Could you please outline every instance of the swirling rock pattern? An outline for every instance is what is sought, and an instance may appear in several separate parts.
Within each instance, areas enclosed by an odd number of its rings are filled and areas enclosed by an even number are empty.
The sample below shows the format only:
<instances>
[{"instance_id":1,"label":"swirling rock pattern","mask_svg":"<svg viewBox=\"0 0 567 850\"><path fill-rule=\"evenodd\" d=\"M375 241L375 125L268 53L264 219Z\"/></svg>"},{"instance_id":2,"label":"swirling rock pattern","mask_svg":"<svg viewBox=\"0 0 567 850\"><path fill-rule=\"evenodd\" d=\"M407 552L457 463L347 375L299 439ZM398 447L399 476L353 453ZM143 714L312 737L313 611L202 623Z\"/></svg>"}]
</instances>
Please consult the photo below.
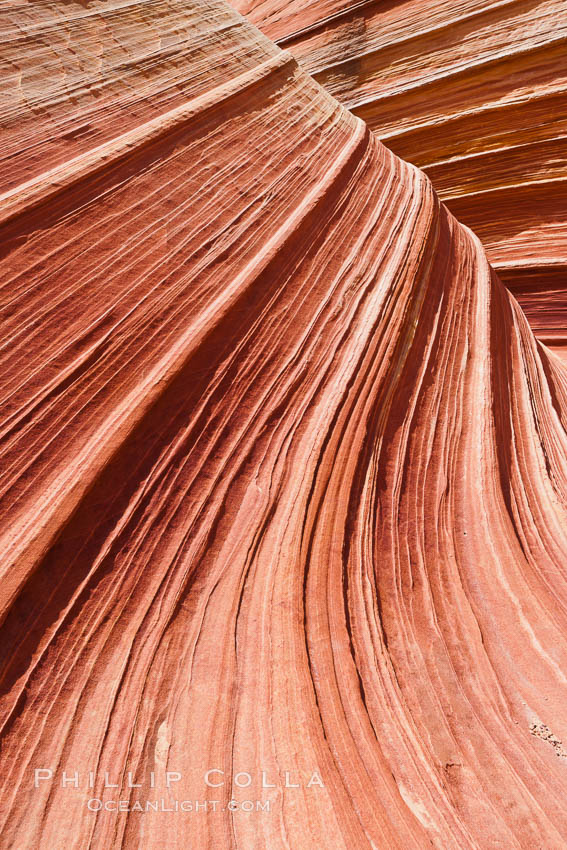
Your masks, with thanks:
<instances>
[{"instance_id":1,"label":"swirling rock pattern","mask_svg":"<svg viewBox=\"0 0 567 850\"><path fill-rule=\"evenodd\" d=\"M487 262L481 242L440 203L426 175L397 157L269 40L218 0L77 3L52 1L3 9L8 73L1 116L4 193L1 198L2 391L1 600L2 848L89 848L331 850L358 848L563 848L567 842L567 766L561 741L567 741L566 451L567 375L559 360L534 338L524 315ZM154 793L173 804L177 786L167 788L167 772L179 773L194 797L222 801L218 811L138 813L134 805ZM256 787L199 787L205 772L251 772ZM225 804L254 798L271 799L271 813L230 812ZM90 811L85 800L110 797L126 802L131 811ZM36 769L53 771L53 779L33 784ZM257 789L262 770L273 788ZM323 785L307 786L315 770Z\"/></svg>"},{"instance_id":2,"label":"swirling rock pattern","mask_svg":"<svg viewBox=\"0 0 567 850\"><path fill-rule=\"evenodd\" d=\"M518 298L538 336L567 357L567 98L565 94L567 81L567 3L563 0L458 0L403 0L352 2L324 0L308 3L283 0L235 0L234 4L271 37L295 55L301 65L345 105L364 120L394 152L422 168L429 175L439 195L459 220L470 226L481 239L493 266Z\"/></svg>"}]
</instances>

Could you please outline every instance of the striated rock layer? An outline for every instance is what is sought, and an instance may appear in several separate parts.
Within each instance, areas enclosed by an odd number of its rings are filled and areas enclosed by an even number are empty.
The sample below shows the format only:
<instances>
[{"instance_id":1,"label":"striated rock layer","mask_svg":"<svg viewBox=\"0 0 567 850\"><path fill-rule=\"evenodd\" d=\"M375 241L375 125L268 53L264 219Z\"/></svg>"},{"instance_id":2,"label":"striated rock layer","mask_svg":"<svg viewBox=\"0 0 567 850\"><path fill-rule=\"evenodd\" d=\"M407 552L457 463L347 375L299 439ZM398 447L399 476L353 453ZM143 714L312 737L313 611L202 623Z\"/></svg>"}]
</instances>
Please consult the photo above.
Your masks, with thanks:
<instances>
[{"instance_id":1,"label":"striated rock layer","mask_svg":"<svg viewBox=\"0 0 567 850\"><path fill-rule=\"evenodd\" d=\"M439 195L460 221L470 226L481 239L493 265L518 298L538 336L567 356L567 61L567 0L500 0L488 3L481 0L389 0L292 2L282 0L237 0L233 4L279 44L292 52L303 67L342 102L363 119L394 152L422 168L429 175Z\"/></svg>"},{"instance_id":2,"label":"striated rock layer","mask_svg":"<svg viewBox=\"0 0 567 850\"><path fill-rule=\"evenodd\" d=\"M3 9L7 80L3 90L1 236L2 370L1 761L3 849L223 848L306 850L368 848L563 848L567 842L567 713L566 454L567 376L558 359L535 340L521 310L487 263L480 241L442 206L425 175L398 159L269 40L217 0L76 3L53 0ZM138 813L134 804L153 799L220 800L218 811ZM271 812L229 811L229 799L271 801ZM133 811L89 811L90 798L125 802ZM223 787L205 787L202 776L210 769L225 771ZM231 784L236 773L250 773L252 787Z\"/></svg>"}]
</instances>

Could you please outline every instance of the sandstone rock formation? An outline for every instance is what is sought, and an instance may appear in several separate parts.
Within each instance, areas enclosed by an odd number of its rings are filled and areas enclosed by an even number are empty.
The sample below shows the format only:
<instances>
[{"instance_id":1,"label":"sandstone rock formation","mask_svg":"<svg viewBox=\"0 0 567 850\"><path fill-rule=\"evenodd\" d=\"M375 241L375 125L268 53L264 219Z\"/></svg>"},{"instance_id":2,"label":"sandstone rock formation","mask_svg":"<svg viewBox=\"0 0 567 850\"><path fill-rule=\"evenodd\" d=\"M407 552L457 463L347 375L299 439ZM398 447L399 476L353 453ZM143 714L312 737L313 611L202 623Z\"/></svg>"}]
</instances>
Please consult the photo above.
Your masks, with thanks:
<instances>
[{"instance_id":1,"label":"sandstone rock formation","mask_svg":"<svg viewBox=\"0 0 567 850\"><path fill-rule=\"evenodd\" d=\"M500 0L488 3L481 0L401 0L354 2L319 0L308 4L283 0L235 0L234 5L281 45L294 54L302 66L344 104L362 118L394 152L422 168L429 175L439 195L460 221L470 226L482 240L490 260L508 286L515 292L538 336L567 356L567 101L567 3L563 0Z\"/></svg>"},{"instance_id":2,"label":"sandstone rock formation","mask_svg":"<svg viewBox=\"0 0 567 850\"><path fill-rule=\"evenodd\" d=\"M479 240L441 205L425 174L396 157L281 50L219 0L50 2L5 7L0 280L2 315L1 779L3 804L0 847L27 850L188 850L337 850L357 848L561 848L567 845L567 711L566 457L567 373L556 356L535 340L522 312L489 265ZM220 801L216 811L166 811L184 799ZM229 800L271 800L271 812L230 811ZM89 810L90 800L125 801L130 811ZM226 784L207 787L202 777L213 768ZM165 811L137 811L154 798L165 801ZM234 779L250 773L251 786Z\"/></svg>"}]
</instances>

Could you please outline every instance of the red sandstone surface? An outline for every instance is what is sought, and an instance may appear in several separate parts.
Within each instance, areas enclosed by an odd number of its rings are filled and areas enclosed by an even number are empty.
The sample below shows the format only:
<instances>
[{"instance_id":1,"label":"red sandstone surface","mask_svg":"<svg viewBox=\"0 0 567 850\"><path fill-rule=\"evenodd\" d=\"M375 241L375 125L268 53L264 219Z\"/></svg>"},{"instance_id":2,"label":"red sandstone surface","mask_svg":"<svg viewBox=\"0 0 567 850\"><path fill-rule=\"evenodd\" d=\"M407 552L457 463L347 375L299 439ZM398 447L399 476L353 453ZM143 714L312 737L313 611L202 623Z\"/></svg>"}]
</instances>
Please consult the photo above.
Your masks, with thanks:
<instances>
[{"instance_id":1,"label":"red sandstone surface","mask_svg":"<svg viewBox=\"0 0 567 850\"><path fill-rule=\"evenodd\" d=\"M518 298L538 336L567 357L567 94L567 3L563 0L430 0L393 0L290 2L282 0L235 0L234 5L272 38L295 55L301 65L346 106L365 120L389 148L425 171L448 208L481 238L491 263Z\"/></svg>"},{"instance_id":2,"label":"red sandstone surface","mask_svg":"<svg viewBox=\"0 0 567 850\"><path fill-rule=\"evenodd\" d=\"M399 159L295 62L223 2L47 2L4 6L0 216L2 337L0 681L2 850L138 850L332 850L565 848L567 844L567 373L559 359L535 338L521 309L488 263L481 241L442 205L425 173ZM154 799L220 801L217 811L138 811L135 806ZM271 812L230 811L229 800L271 800ZM125 802L129 811L89 810L90 799ZM202 781L212 768L227 781L214 789ZM414 116L391 109L392 126ZM251 774L250 787L233 782L238 773Z\"/></svg>"}]
</instances>

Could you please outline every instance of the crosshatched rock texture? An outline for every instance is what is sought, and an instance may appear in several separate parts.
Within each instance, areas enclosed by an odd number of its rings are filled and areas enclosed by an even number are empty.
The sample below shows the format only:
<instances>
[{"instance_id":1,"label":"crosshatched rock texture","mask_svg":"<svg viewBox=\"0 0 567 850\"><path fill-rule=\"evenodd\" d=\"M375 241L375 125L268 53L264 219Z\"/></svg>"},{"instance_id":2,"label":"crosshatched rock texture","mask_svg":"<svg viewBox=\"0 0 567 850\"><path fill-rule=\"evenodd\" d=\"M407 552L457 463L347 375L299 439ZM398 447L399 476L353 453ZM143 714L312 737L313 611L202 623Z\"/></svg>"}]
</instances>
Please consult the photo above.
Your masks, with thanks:
<instances>
[{"instance_id":1,"label":"crosshatched rock texture","mask_svg":"<svg viewBox=\"0 0 567 850\"><path fill-rule=\"evenodd\" d=\"M492 264L516 294L538 336L567 356L567 101L567 0L365 0L356 3L343 0L264 0L235 0L234 4L268 35L294 54L302 66L343 103L364 119L392 151L422 168L429 175L439 195L460 221L470 226L482 240Z\"/></svg>"},{"instance_id":2,"label":"crosshatched rock texture","mask_svg":"<svg viewBox=\"0 0 567 850\"><path fill-rule=\"evenodd\" d=\"M441 205L426 175L399 159L267 38L218 0L84 3L52 0L3 8L1 260L2 337L0 715L3 850L139 850L283 850L561 848L567 845L567 582L566 452L567 374L556 356L535 340L524 315L488 263L480 241ZM154 800L220 800L218 811L137 813L135 805ZM271 813L229 811L228 800L271 800ZM132 812L88 811L90 799L126 801ZM225 786L206 788L202 779L208 769L224 770ZM34 769L53 770L53 780L33 784ZM232 786L236 772L251 773L251 787ZM166 772L183 775L168 791ZM306 783L315 770L324 785Z\"/></svg>"}]
</instances>

